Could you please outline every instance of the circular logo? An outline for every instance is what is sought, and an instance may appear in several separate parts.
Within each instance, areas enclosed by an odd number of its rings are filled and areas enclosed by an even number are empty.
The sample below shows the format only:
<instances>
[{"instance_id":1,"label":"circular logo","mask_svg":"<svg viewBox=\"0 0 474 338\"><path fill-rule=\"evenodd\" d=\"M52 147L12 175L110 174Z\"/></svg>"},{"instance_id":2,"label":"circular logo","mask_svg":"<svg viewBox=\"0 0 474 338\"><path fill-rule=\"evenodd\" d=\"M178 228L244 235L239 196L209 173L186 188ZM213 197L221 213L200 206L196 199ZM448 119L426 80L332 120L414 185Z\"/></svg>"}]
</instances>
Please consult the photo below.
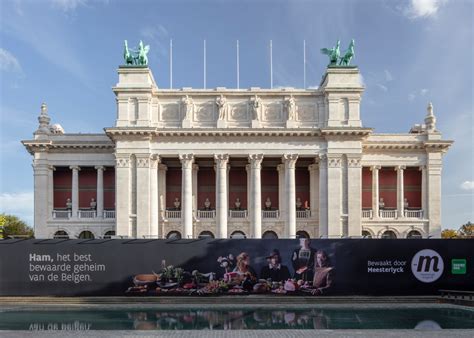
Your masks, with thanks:
<instances>
[{"instance_id":1,"label":"circular logo","mask_svg":"<svg viewBox=\"0 0 474 338\"><path fill-rule=\"evenodd\" d=\"M426 283L430 283L435 281L440 278L443 272L444 268L444 263L442 258L436 251L429 249L423 249L415 254L411 262L411 269L414 276L420 281Z\"/></svg>"}]
</instances>

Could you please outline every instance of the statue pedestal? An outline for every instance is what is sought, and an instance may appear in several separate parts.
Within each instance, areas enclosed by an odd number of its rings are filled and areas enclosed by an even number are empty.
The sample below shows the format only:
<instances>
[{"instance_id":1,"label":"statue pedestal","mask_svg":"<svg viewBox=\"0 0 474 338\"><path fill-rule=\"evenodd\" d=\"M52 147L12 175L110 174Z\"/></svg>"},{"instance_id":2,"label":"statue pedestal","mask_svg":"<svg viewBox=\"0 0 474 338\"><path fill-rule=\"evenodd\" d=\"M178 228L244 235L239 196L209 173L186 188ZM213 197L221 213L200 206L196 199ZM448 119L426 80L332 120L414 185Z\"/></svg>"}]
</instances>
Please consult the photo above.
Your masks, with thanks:
<instances>
[{"instance_id":1,"label":"statue pedestal","mask_svg":"<svg viewBox=\"0 0 474 338\"><path fill-rule=\"evenodd\" d=\"M260 121L258 120L252 120L251 127L254 128L260 128L261 126Z\"/></svg>"},{"instance_id":2,"label":"statue pedestal","mask_svg":"<svg viewBox=\"0 0 474 338\"><path fill-rule=\"evenodd\" d=\"M223 120L217 120L217 128L227 128L227 122Z\"/></svg>"},{"instance_id":3,"label":"statue pedestal","mask_svg":"<svg viewBox=\"0 0 474 338\"><path fill-rule=\"evenodd\" d=\"M298 126L297 122L292 120L287 120L286 123L286 128L297 128Z\"/></svg>"},{"instance_id":4,"label":"statue pedestal","mask_svg":"<svg viewBox=\"0 0 474 338\"><path fill-rule=\"evenodd\" d=\"M191 120L188 120L186 119L182 121L182 128L192 128L192 125Z\"/></svg>"}]
</instances>

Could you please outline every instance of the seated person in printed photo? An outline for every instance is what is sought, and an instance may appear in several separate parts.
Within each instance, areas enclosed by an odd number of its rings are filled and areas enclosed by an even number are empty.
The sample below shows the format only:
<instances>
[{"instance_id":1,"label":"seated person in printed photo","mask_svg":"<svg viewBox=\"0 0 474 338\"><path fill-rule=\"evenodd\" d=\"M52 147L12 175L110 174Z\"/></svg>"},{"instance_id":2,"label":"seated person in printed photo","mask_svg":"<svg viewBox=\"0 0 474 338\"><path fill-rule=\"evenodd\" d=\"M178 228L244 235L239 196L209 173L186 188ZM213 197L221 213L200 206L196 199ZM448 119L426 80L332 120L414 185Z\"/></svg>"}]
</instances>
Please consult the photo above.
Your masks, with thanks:
<instances>
[{"instance_id":1,"label":"seated person in printed photo","mask_svg":"<svg viewBox=\"0 0 474 338\"><path fill-rule=\"evenodd\" d=\"M279 250L275 249L270 253L270 255L266 257L268 264L261 268L260 279L270 280L274 282L278 282L285 281L290 278L290 273L287 266L281 264L282 259Z\"/></svg>"}]
</instances>

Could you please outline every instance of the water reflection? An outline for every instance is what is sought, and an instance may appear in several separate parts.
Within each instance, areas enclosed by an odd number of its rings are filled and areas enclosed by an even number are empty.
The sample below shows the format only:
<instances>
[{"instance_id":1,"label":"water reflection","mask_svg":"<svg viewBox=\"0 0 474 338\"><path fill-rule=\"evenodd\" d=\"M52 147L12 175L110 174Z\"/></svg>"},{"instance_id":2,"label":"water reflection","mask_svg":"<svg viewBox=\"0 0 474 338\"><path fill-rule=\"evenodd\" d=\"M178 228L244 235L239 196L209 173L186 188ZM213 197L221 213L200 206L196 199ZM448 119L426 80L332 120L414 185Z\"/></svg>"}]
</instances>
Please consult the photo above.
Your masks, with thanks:
<instances>
[{"instance_id":1,"label":"water reflection","mask_svg":"<svg viewBox=\"0 0 474 338\"><path fill-rule=\"evenodd\" d=\"M49 309L44 311L2 311L0 318L0 330L63 331L110 330L227 330L270 329L274 330L283 329L409 329L426 330L454 328L474 329L474 311L449 308L373 308L369 309L351 308L333 308L297 308L293 309L243 308L227 309L217 308L210 310L201 308L182 310L135 309L125 310L80 310L58 311Z\"/></svg>"}]
</instances>

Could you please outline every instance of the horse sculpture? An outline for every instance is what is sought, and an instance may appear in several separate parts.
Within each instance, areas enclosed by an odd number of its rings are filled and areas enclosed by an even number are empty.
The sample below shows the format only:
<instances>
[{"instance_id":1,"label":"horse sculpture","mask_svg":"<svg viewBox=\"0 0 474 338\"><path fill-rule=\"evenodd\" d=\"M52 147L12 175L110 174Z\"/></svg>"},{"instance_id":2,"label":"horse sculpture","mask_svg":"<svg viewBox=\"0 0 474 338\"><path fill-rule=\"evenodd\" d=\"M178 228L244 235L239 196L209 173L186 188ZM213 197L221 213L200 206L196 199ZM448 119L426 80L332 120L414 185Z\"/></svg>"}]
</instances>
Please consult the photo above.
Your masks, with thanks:
<instances>
[{"instance_id":1,"label":"horse sculpture","mask_svg":"<svg viewBox=\"0 0 474 338\"><path fill-rule=\"evenodd\" d=\"M329 56L330 61L330 65L337 65L337 63L340 57L340 40L338 40L336 46L333 48L323 48L321 49L321 53L322 53Z\"/></svg>"},{"instance_id":2,"label":"horse sculpture","mask_svg":"<svg viewBox=\"0 0 474 338\"><path fill-rule=\"evenodd\" d=\"M340 60L339 65L347 66L349 65L351 60L354 55L354 39L352 39L348 48L345 53L343 57L340 57Z\"/></svg>"},{"instance_id":3,"label":"horse sculpture","mask_svg":"<svg viewBox=\"0 0 474 338\"><path fill-rule=\"evenodd\" d=\"M138 50L129 49L127 40L124 40L124 60L126 65L148 65L148 61L147 54L150 50L150 46L148 45L144 46L143 42L140 39Z\"/></svg>"}]
</instances>

